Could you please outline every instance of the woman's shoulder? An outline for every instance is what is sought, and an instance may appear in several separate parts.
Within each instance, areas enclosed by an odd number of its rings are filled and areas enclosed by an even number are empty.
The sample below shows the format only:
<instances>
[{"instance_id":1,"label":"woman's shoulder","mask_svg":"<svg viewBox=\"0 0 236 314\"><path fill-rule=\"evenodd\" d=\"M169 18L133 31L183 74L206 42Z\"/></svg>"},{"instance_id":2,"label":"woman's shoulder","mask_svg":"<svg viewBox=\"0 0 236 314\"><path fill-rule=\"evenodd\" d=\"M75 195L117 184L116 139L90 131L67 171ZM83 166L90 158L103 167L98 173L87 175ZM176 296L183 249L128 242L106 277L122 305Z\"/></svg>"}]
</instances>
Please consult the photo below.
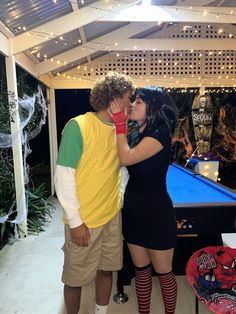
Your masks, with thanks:
<instances>
[{"instance_id":1,"label":"woman's shoulder","mask_svg":"<svg viewBox=\"0 0 236 314\"><path fill-rule=\"evenodd\" d=\"M154 137L156 136L160 136L171 137L171 132L168 126L164 123L163 123L161 124L160 124L154 127L148 129L144 131L144 136L149 136L153 135Z\"/></svg>"},{"instance_id":2,"label":"woman's shoulder","mask_svg":"<svg viewBox=\"0 0 236 314\"><path fill-rule=\"evenodd\" d=\"M147 130L145 130L142 138L146 137L150 137L154 138L160 142L164 147L169 146L171 142L171 133L168 127L169 126L161 125L163 126L159 126L159 127Z\"/></svg>"}]
</instances>

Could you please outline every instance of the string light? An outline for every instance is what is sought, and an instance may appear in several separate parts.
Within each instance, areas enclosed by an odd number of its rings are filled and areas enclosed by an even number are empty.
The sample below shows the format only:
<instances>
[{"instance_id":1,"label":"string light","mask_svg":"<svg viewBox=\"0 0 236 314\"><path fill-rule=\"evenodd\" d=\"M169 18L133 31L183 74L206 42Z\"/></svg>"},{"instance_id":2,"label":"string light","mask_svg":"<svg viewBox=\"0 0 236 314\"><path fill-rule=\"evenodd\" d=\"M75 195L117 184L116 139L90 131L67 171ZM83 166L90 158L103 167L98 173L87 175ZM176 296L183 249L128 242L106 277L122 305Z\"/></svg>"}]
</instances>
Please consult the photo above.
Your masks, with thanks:
<instances>
[{"instance_id":1,"label":"string light","mask_svg":"<svg viewBox=\"0 0 236 314\"><path fill-rule=\"evenodd\" d=\"M57 58L50 58L51 62L56 62L56 64L58 64L71 65L72 63L66 61L60 60L55 59ZM74 37L70 39L68 37L67 39L62 36L60 36L59 38L61 41L68 40L63 43L65 46L68 45L67 41L72 40L70 41L75 41ZM53 33L45 34L46 33L42 34L41 35L48 39L54 37ZM87 45L86 45L81 49L90 49L91 53L95 52L94 51L94 48ZM43 55L43 58L38 52L37 55L38 58L47 59L47 55ZM148 57L143 57L141 58L142 62L147 61L148 61ZM140 58L141 57L136 57L132 59L133 61L138 60L139 62ZM18 29L20 30L26 30L26 27L23 26ZM232 39L234 35L231 33L227 36ZM204 11L205 15L210 14L213 12ZM219 29L218 33L221 34L223 33L223 29ZM186 25L183 30L186 31L188 30L188 26ZM174 66L177 67L179 63L175 62L174 61ZM56 4L58 4L58 0L54 1L52 1ZM173 49L171 49L171 53L173 53L176 51ZM35 35L33 31L28 34ZM78 39L76 43L82 43ZM220 56L222 53L220 50L218 53ZM212 55L214 54L210 52L209 51L208 56L212 54ZM228 68L232 68L232 65L229 65ZM155 53L156 49L156 48L152 49ZM191 49L191 53L195 52L193 51L195 50ZM169 65L168 61L167 63L166 61L165 65ZM201 53L197 56L202 57ZM115 43L115 46L118 46L118 43ZM230 12L231 16L234 12ZM117 57L120 57L119 53L118 55L117 53ZM189 67L193 68L193 64ZM221 67L222 70L224 70L224 67ZM217 15L220 17L221 13ZM196 33L199 31L195 29ZM107 51L109 48L109 46L107 46ZM55 41L56 44L59 41ZM135 50L138 47L134 47ZM221 14L224 15L226 14ZM128 56L127 59L129 58Z\"/></svg>"},{"instance_id":2,"label":"string light","mask_svg":"<svg viewBox=\"0 0 236 314\"><path fill-rule=\"evenodd\" d=\"M202 84L200 83L198 88L194 88L186 87L185 88L179 87L173 87L171 86L172 84L170 83L170 87L168 89L165 85L161 85L161 81L158 78L152 77L152 81L153 81L155 85L155 81L157 81L159 86L161 86L165 89L176 93L188 93L186 92L193 93L199 93L199 88ZM218 93L216 94L223 93L235 93L236 91L236 85L233 86L235 87L226 87L223 85L221 85L221 88L206 88L205 90L205 94ZM82 76L70 75L71 78L76 79L80 81L88 81L92 83L94 82L94 78L92 77L85 77L80 74ZM58 72L54 75L61 77L66 77L66 73L62 74ZM94 73L94 69L89 68L89 70L87 66L85 66L83 71L87 70ZM99 67L96 71L101 71L100 75L104 74L102 70ZM146 78L145 80L146 82L150 82L150 78ZM174 79L174 77L170 77L170 81ZM144 79L144 77L140 76L139 79ZM177 80L176 83L180 83ZM127 71L123 71L124 73ZM137 79L139 78L135 78L133 79ZM166 84L168 81L167 79ZM67 77L68 79L68 74ZM212 81L211 84L213 83ZM216 84L217 85L220 83Z\"/></svg>"},{"instance_id":3,"label":"string light","mask_svg":"<svg viewBox=\"0 0 236 314\"><path fill-rule=\"evenodd\" d=\"M67 40L69 40L74 41L75 46L77 43L81 43L81 42L80 38L79 40L75 42L74 40L74 38L67 38ZM47 36L46 38L49 38L48 35L44 33L41 32L41 34L38 33L37 35L40 36ZM233 34L231 32L229 35L229 38L233 38ZM60 40L64 40L63 36L60 36ZM66 46L69 44L66 42L63 44ZM222 33L222 29L221 29L217 32ZM53 35L52 31L50 34L51 38ZM110 51L110 50L108 46L105 47ZM93 50L94 49L90 48L91 52L93 52ZM191 53L193 52L193 49L190 49ZM55 39L55 43L58 43L57 39L56 41ZM174 52L173 48L171 51L172 52ZM118 45L118 43L115 43L115 45ZM156 49L153 49L153 51L156 51ZM82 49L84 50L85 48L83 47ZM207 26L210 27L210 25ZM46 31L44 30L43 30L44 32ZM96 45L99 46L99 44ZM32 32L31 33L32 35ZM219 53L220 55L220 52Z\"/></svg>"},{"instance_id":4,"label":"string light","mask_svg":"<svg viewBox=\"0 0 236 314\"><path fill-rule=\"evenodd\" d=\"M117 55L118 59L117 61L121 62L123 60L121 59L132 62L138 61L136 62L145 62L149 60L153 60L154 62L153 58L150 58L150 52L149 55L147 51L142 53L144 55L135 53L132 52L131 54L127 55L121 55L119 54ZM160 55L164 56L169 52L167 51L163 52L157 54L160 56ZM155 63L157 66L161 60L157 58L156 60L155 58ZM206 81L206 78L202 77L198 77L198 80ZM129 64L127 64L128 69L127 74L130 75L134 75L134 73L129 73ZM107 69L103 69L103 68L105 65L102 68L101 73L108 70L108 67ZM180 51L178 51L174 52L178 55L181 55ZM173 62L173 65L177 66L179 64ZM115 68L117 69L110 69L112 70L116 70L120 71L121 69ZM151 73L148 73L149 77L153 77ZM214 51L214 55L215 55L219 53L216 51ZM218 78L219 80L222 78L221 74ZM219 84L219 82L218 82L214 84L214 85L220 85ZM168 61L164 64L167 66L168 65ZM95 72L98 73L96 67L93 69L97 71ZM214 82L212 82L208 85L213 85ZM192 65L188 66L191 68L194 66ZM88 70L89 71L93 72L93 70L91 71L89 67ZM194 78L194 76L192 73L191 77ZM169 79L173 80L173 76ZM123 73L124 71L124 69L122 69ZM180 82L178 81L176 82L179 82L175 84L177 84ZM137 78L135 75L134 78ZM134 53L135 55L135 57L134 58ZM228 76L224 77L227 78ZM66 64L65 61L64 64ZM185 78L184 78L185 80L187 79ZM233 77L232 80L234 80ZM203 82L199 83L202 84L202 83ZM181 83L182 85L184 84L182 83ZM203 84L206 85L206 83Z\"/></svg>"},{"instance_id":5,"label":"string light","mask_svg":"<svg viewBox=\"0 0 236 314\"><path fill-rule=\"evenodd\" d=\"M210 7L206 10L202 11L203 10L195 8L191 6L188 8L180 8L172 7L174 8L169 7L169 9L171 9L175 10L175 13L183 12L182 13L191 11L192 12L203 14L204 16L212 14L216 15L217 20L221 17L226 16L224 17L231 16L236 16L236 15L232 9L230 11L226 12L217 12L213 11ZM109 5L108 9L100 8L95 6L97 5L93 4L92 5L88 5L85 7L90 7L94 9L99 10L107 11L107 13L121 14L125 14L126 13L122 13L118 10L113 10ZM138 1L133 1L135 2L125 6L128 8L128 7L136 5ZM2 16L2 20L4 17L7 23L11 22L10 21L8 17L9 16ZM57 5L59 4L59 0L52 0L53 5ZM78 2L75 0L71 0L69 1L73 4L74 3L78 5ZM25 6L25 10L29 10L31 7L31 5ZM22 16L17 15L13 17L13 18L17 19L21 17ZM81 4L84 5L84 0L81 0ZM121 6L121 2L119 2L119 6ZM16 28L14 31L17 32ZM162 22L158 22L158 24L161 23Z\"/></svg>"},{"instance_id":6,"label":"string light","mask_svg":"<svg viewBox=\"0 0 236 314\"><path fill-rule=\"evenodd\" d=\"M189 87L184 88L172 87L173 86L168 87L162 86L159 84L163 89L170 93L182 93L199 94L199 88L187 88ZM205 90L205 94L214 94L225 93L235 93L236 91L236 87L229 87L227 88L223 86L221 88L207 89ZM91 83L94 83L94 80L92 78L86 77L79 77L59 73L58 71L56 74L56 76L63 77L69 79L73 78L75 80L84 81L86 82L87 81ZM147 78L145 81L146 81L147 83L151 81ZM140 77L140 79L143 79L143 77Z\"/></svg>"},{"instance_id":7,"label":"string light","mask_svg":"<svg viewBox=\"0 0 236 314\"><path fill-rule=\"evenodd\" d=\"M75 40L74 38L65 38L62 36L59 37L60 41L66 40L67 41L63 44L66 46L68 45L68 41L73 41L73 44L77 45L78 43L81 44L81 39L80 39L76 41ZM47 34L42 32L38 32L37 35L38 36L44 36L44 37L49 34ZM234 36L231 32L228 36L229 38L233 38ZM220 34L224 31L221 29L219 29L218 32ZM108 50L112 50L113 49L109 49L109 45L108 47L107 44L105 48ZM94 49L90 47L91 52L95 51L94 50ZM49 35L52 37L53 35L52 31ZM192 53L195 51L192 49L189 51ZM100 47L100 43L97 43L96 45ZM154 48L153 47L153 51L155 51L158 49ZM115 46L118 46L118 44L116 41ZM171 49L172 54L174 51L174 49ZM58 44L58 42L56 39L55 42L56 43ZM82 49L84 50L85 49L84 45ZM212 53L213 52L209 52L210 56ZM134 47L134 49L137 49L137 47ZM210 25L206 26L209 27ZM94 40L93 43L95 44ZM221 52L218 53L221 54ZM198 55L201 56L201 55L202 54ZM31 33L32 35L32 32ZM104 47L103 48L104 50ZM122 51L122 48L121 49Z\"/></svg>"}]
</instances>

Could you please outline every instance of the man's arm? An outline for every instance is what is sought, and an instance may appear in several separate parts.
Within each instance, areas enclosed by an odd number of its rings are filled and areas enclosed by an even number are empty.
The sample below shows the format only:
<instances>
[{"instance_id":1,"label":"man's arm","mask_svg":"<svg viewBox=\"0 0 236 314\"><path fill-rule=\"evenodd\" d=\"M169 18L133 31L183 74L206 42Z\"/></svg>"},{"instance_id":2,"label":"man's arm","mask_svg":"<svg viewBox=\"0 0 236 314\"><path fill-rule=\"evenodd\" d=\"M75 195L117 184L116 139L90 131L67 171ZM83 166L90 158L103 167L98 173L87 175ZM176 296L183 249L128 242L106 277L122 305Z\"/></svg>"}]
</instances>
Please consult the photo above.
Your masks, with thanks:
<instances>
[{"instance_id":1,"label":"man's arm","mask_svg":"<svg viewBox=\"0 0 236 314\"><path fill-rule=\"evenodd\" d=\"M75 169L68 167L57 165L56 168L54 181L55 185L55 189L57 194L58 199L60 202L65 212L65 216L71 229L80 226L83 222L80 216L79 210L80 204L76 194L75 171Z\"/></svg>"},{"instance_id":2,"label":"man's arm","mask_svg":"<svg viewBox=\"0 0 236 314\"><path fill-rule=\"evenodd\" d=\"M76 179L75 175L77 166L82 154L83 150L83 139L80 130L79 126L76 121L72 120L66 125L63 131L62 137L60 145L56 169L55 174L55 187L57 194L58 198L64 209L65 213L65 217L67 218L71 233L72 241L80 246L87 246L89 238L89 232L87 226L83 222L80 216L79 210L80 206L76 191Z\"/></svg>"},{"instance_id":3,"label":"man's arm","mask_svg":"<svg viewBox=\"0 0 236 314\"><path fill-rule=\"evenodd\" d=\"M72 241L79 246L88 246L88 241L90 237L89 231L87 227L83 222L80 216L79 210L80 206L79 201L76 194L75 173L75 169L58 165L57 164L55 174L55 180L54 180L57 196L64 210L66 218L70 227Z\"/></svg>"}]
</instances>

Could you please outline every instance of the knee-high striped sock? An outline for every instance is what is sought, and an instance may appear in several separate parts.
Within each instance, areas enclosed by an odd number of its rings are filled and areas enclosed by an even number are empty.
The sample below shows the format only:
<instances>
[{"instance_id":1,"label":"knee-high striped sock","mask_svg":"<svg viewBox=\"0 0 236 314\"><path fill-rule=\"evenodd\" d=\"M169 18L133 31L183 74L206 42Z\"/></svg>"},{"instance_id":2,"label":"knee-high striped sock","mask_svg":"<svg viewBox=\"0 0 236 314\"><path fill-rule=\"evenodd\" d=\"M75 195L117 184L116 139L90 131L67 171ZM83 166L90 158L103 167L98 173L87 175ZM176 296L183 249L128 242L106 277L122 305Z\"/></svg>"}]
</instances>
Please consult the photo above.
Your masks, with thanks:
<instances>
[{"instance_id":1,"label":"knee-high striped sock","mask_svg":"<svg viewBox=\"0 0 236 314\"><path fill-rule=\"evenodd\" d=\"M177 294L177 286L175 277L173 271L166 273L158 273L158 277L160 282L161 290L166 314L173 314L175 313Z\"/></svg>"},{"instance_id":2,"label":"knee-high striped sock","mask_svg":"<svg viewBox=\"0 0 236 314\"><path fill-rule=\"evenodd\" d=\"M150 312L150 306L152 287L152 265L150 264L143 267L135 267L135 278L136 292L138 305L139 313L142 314L149 314Z\"/></svg>"}]
</instances>

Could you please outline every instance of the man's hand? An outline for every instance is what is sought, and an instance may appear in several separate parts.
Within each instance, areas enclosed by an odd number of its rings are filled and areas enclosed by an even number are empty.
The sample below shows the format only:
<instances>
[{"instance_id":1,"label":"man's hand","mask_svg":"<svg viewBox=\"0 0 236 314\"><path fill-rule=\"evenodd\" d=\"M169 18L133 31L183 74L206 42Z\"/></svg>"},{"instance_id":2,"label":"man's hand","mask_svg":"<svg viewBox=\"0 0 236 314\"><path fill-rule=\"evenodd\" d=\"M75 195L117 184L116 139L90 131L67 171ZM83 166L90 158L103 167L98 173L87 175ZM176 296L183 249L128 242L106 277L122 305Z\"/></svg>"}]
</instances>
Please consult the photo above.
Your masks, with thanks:
<instances>
[{"instance_id":1,"label":"man's hand","mask_svg":"<svg viewBox=\"0 0 236 314\"><path fill-rule=\"evenodd\" d=\"M78 245L79 246L83 247L88 246L88 242L90 238L90 235L88 227L83 223L83 224L75 228L70 229L72 242Z\"/></svg>"}]
</instances>

